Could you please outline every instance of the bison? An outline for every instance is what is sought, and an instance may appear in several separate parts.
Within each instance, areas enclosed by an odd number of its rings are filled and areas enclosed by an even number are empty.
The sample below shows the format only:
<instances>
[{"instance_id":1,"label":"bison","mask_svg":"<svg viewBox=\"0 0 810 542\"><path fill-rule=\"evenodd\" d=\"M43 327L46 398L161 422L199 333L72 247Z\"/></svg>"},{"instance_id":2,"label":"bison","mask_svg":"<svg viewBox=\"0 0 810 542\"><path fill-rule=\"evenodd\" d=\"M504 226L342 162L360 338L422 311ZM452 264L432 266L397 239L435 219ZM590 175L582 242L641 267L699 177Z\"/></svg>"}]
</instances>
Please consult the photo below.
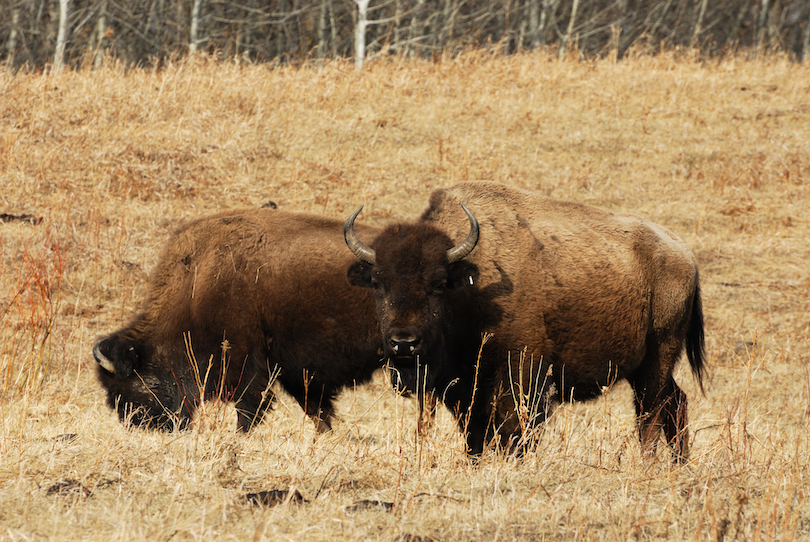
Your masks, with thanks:
<instances>
[{"instance_id":1,"label":"bison","mask_svg":"<svg viewBox=\"0 0 810 542\"><path fill-rule=\"evenodd\" d=\"M673 378L674 368L684 349L702 391L704 370L704 330L696 259L678 236L658 225L633 216L560 201L495 183L471 182L432 192L428 207L417 222L388 225L368 246L356 237L354 222L362 207L345 222L344 237L358 260L347 271L350 283L374 291L379 330L399 387L420 393L426 400L435 395L455 414L471 455L478 456L489 443L520 453L525 448L527 430L546 418L547 407L563 401L594 399L618 380L628 380L633 390L642 450L650 453L662 429L678 463L688 457L687 398Z\"/></svg>"},{"instance_id":2,"label":"bison","mask_svg":"<svg viewBox=\"0 0 810 542\"><path fill-rule=\"evenodd\" d=\"M154 428L186 427L202 400L217 398L236 403L239 429L246 430L259 421L274 399L269 386L274 379L295 398L320 431L330 429L335 395L346 386L367 381L383 362L372 293L350 286L345 271L354 259L344 246L341 232L342 222L317 216L265 209L227 212L194 221L177 230L169 239L150 278L142 311L125 327L98 341L93 348L99 381L106 390L108 405L116 410L121 420ZM364 228L370 238L380 230Z\"/></svg>"}]
</instances>

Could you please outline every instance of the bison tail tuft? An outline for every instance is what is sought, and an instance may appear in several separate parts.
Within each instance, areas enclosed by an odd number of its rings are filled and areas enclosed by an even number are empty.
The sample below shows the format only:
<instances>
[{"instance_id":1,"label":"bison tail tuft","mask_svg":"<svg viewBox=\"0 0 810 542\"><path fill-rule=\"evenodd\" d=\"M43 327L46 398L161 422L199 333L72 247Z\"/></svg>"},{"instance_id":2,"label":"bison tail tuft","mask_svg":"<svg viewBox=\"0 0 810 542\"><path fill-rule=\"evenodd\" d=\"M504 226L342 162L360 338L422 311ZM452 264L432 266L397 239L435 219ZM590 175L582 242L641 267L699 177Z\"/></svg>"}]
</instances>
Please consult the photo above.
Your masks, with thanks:
<instances>
[{"instance_id":1,"label":"bison tail tuft","mask_svg":"<svg viewBox=\"0 0 810 542\"><path fill-rule=\"evenodd\" d=\"M705 358L705 348L703 315L702 304L699 280L696 280L690 318L688 325L686 337L686 353L693 373L697 379L700 386L701 392L705 394L703 382L706 369Z\"/></svg>"}]
</instances>

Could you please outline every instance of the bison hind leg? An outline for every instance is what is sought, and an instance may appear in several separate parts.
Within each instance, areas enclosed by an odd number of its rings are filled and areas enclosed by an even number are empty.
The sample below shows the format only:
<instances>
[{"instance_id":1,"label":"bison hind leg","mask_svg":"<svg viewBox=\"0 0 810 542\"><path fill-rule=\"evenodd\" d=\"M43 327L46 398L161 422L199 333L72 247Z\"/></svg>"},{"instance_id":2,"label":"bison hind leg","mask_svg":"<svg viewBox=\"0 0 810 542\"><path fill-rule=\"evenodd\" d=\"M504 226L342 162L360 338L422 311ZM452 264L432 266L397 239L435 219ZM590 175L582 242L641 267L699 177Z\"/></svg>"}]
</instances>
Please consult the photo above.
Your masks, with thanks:
<instances>
[{"instance_id":1,"label":"bison hind leg","mask_svg":"<svg viewBox=\"0 0 810 542\"><path fill-rule=\"evenodd\" d=\"M662 429L669 445L673 451L675 463L683 463L688 459L689 443L687 424L687 415L688 403L686 395L670 376L663 387L656 389L649 386L639 389L638 384L633 385L635 396L636 411L638 416L639 434L642 450L645 455L652 455L655 450L657 441Z\"/></svg>"},{"instance_id":2,"label":"bison hind leg","mask_svg":"<svg viewBox=\"0 0 810 542\"><path fill-rule=\"evenodd\" d=\"M688 420L687 416L688 406L687 395L676 384L673 379L671 383L674 389L673 393L669 396L663 409L664 423L664 430L667 441L674 453L676 462L681 463L685 462L688 458L689 450L689 438L687 426Z\"/></svg>"}]
</instances>

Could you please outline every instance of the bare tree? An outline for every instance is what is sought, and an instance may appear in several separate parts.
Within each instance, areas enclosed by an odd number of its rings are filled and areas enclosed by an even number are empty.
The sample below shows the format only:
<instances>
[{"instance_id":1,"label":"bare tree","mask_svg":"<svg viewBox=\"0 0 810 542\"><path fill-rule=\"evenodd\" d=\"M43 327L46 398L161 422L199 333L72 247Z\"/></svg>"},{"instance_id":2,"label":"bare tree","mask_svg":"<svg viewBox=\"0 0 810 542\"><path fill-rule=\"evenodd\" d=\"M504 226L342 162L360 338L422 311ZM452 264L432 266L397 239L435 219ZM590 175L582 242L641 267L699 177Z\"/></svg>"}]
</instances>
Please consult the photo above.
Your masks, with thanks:
<instances>
[{"instance_id":1,"label":"bare tree","mask_svg":"<svg viewBox=\"0 0 810 542\"><path fill-rule=\"evenodd\" d=\"M327 35L326 31L327 17L327 7L330 2L322 1L320 7L319 11L318 34L318 44L316 52L316 57L320 60L324 58L327 50Z\"/></svg>"},{"instance_id":2,"label":"bare tree","mask_svg":"<svg viewBox=\"0 0 810 542\"><path fill-rule=\"evenodd\" d=\"M696 22L690 43L690 47L695 47L698 43L699 36L701 32L701 28L706 9L707 4L707 0L702 0L701 6Z\"/></svg>"},{"instance_id":3,"label":"bare tree","mask_svg":"<svg viewBox=\"0 0 810 542\"><path fill-rule=\"evenodd\" d=\"M803 45L803 54L802 59L804 63L810 63L810 7L808 7L808 11L807 20L805 24L804 36Z\"/></svg>"},{"instance_id":4,"label":"bare tree","mask_svg":"<svg viewBox=\"0 0 810 542\"><path fill-rule=\"evenodd\" d=\"M782 50L802 61L810 60L810 0L270 0L0 0L0 60L13 68L27 62L30 66L98 64L106 53L130 64L159 64L169 58L195 51L267 61L276 58L346 56L363 63L384 48L395 54L424 56L453 53L468 47L490 47L492 43L503 43L502 55L546 45L556 46L563 57L575 45L583 57L614 55L618 61L630 45L645 39L648 52L663 47L690 46L700 54L721 54L727 49Z\"/></svg>"},{"instance_id":5,"label":"bare tree","mask_svg":"<svg viewBox=\"0 0 810 542\"><path fill-rule=\"evenodd\" d=\"M20 8L16 5L12 11L11 26L7 43L7 54L6 67L7 71L12 70L13 66L14 55L17 47L17 42L18 28L20 16Z\"/></svg>"},{"instance_id":6,"label":"bare tree","mask_svg":"<svg viewBox=\"0 0 810 542\"><path fill-rule=\"evenodd\" d=\"M106 35L107 29L107 0L102 0L99 10L99 13L97 21L96 30L95 56L94 65L97 67L101 65L103 57L103 41Z\"/></svg>"},{"instance_id":7,"label":"bare tree","mask_svg":"<svg viewBox=\"0 0 810 542\"><path fill-rule=\"evenodd\" d=\"M368 23L367 13L370 0L355 0L357 8L357 21L355 27L355 66L357 70L362 69L365 56L365 36Z\"/></svg>"},{"instance_id":8,"label":"bare tree","mask_svg":"<svg viewBox=\"0 0 810 542\"><path fill-rule=\"evenodd\" d=\"M769 9L769 0L761 0L760 10L757 27L756 40L757 50L760 51L764 48L764 43L765 27Z\"/></svg>"},{"instance_id":9,"label":"bare tree","mask_svg":"<svg viewBox=\"0 0 810 542\"><path fill-rule=\"evenodd\" d=\"M579 0L573 0L571 15L569 21L566 33L560 44L559 57L561 61L567 53L570 46L570 42L575 22Z\"/></svg>"},{"instance_id":10,"label":"bare tree","mask_svg":"<svg viewBox=\"0 0 810 542\"><path fill-rule=\"evenodd\" d=\"M64 64L64 59L67 36L68 19L69 11L68 6L69 0L59 0L59 20L56 47L53 64L54 64L54 71L58 73L62 71Z\"/></svg>"},{"instance_id":11,"label":"bare tree","mask_svg":"<svg viewBox=\"0 0 810 542\"><path fill-rule=\"evenodd\" d=\"M196 53L199 41L198 33L200 25L200 16L202 0L194 0L193 6L192 6L191 21L189 36L189 52L192 56Z\"/></svg>"}]
</instances>

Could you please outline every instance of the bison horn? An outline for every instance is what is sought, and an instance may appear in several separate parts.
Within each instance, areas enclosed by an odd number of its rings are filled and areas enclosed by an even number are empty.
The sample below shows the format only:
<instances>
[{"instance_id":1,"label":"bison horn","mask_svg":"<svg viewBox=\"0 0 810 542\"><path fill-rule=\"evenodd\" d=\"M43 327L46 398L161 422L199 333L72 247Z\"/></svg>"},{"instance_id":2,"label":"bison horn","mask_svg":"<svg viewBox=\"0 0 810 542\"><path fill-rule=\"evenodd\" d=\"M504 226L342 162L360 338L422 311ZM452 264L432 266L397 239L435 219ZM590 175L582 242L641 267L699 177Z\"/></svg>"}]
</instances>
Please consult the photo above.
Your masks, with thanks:
<instances>
[{"instance_id":1,"label":"bison horn","mask_svg":"<svg viewBox=\"0 0 810 542\"><path fill-rule=\"evenodd\" d=\"M93 354L98 364L103 368L109 372L115 374L115 369L114 365L105 355L101 353L99 346L102 341L98 341L93 347Z\"/></svg>"},{"instance_id":2,"label":"bison horn","mask_svg":"<svg viewBox=\"0 0 810 542\"><path fill-rule=\"evenodd\" d=\"M453 264L463 259L470 254L477 244L479 238L480 228L477 220L471 211L463 204L461 205L470 222L470 231L465 239L458 245L448 250L447 255L448 263Z\"/></svg>"},{"instance_id":3,"label":"bison horn","mask_svg":"<svg viewBox=\"0 0 810 542\"><path fill-rule=\"evenodd\" d=\"M347 245L354 255L362 261L371 265L375 265L376 261L376 254L375 250L369 247L359 240L354 231L354 222L359 213L361 212L364 206L360 206L347 220L344 226L344 237Z\"/></svg>"}]
</instances>

